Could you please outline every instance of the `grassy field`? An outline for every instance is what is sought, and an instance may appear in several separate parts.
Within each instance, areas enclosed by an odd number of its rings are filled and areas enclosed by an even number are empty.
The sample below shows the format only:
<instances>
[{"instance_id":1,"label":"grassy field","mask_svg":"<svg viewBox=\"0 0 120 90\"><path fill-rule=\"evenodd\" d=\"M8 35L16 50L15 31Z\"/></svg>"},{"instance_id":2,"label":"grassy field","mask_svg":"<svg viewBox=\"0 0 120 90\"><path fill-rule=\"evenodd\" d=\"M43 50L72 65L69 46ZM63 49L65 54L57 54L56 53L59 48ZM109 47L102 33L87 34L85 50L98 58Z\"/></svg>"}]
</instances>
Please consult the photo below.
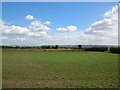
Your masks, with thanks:
<instances>
[{"instance_id":1,"label":"grassy field","mask_svg":"<svg viewBox=\"0 0 120 90\"><path fill-rule=\"evenodd\" d=\"M101 88L111 88L118 87L118 54L114 54L105 52L97 52L77 51L46 51L26 50L8 50L3 49L2 57L3 65L3 88L52 88Z\"/></svg>"}]
</instances>

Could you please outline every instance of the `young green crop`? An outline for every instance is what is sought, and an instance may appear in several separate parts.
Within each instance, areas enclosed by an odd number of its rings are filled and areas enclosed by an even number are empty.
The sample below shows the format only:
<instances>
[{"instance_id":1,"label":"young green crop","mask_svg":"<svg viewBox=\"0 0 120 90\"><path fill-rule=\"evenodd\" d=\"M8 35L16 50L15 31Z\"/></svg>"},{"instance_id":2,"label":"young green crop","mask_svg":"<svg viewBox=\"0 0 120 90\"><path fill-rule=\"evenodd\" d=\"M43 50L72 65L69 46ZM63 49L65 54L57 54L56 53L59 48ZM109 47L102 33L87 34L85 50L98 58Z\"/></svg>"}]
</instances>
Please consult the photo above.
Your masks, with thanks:
<instances>
[{"instance_id":1,"label":"young green crop","mask_svg":"<svg viewBox=\"0 0 120 90\"><path fill-rule=\"evenodd\" d=\"M95 87L104 88L114 88L118 86L118 54L114 54L106 52L99 52L79 51L53 51L25 50L14 50L16 49L11 50L3 49L2 62L3 60L3 87L6 88L20 88L18 87L25 88L35 88L33 87L42 88L69 88L97 88Z\"/></svg>"}]
</instances>

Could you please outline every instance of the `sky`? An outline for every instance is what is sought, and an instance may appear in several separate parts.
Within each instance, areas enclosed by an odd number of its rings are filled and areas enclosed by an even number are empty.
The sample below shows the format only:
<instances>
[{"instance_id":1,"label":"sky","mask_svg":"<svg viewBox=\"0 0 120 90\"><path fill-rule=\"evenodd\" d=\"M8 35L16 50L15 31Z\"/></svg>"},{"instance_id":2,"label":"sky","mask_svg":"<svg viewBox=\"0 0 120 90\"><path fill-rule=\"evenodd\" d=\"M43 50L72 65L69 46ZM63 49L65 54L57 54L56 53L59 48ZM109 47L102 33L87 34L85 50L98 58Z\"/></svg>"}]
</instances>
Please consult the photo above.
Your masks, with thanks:
<instances>
[{"instance_id":1,"label":"sky","mask_svg":"<svg viewBox=\"0 0 120 90\"><path fill-rule=\"evenodd\" d=\"M1 45L28 45L32 46L47 45L79 45L77 44L86 45L117 45L118 43L118 7L117 2L55 2L15 2L3 2L2 5L2 19L0 20L1 26L0 26L2 30L1 29L2 36L0 37Z\"/></svg>"}]
</instances>

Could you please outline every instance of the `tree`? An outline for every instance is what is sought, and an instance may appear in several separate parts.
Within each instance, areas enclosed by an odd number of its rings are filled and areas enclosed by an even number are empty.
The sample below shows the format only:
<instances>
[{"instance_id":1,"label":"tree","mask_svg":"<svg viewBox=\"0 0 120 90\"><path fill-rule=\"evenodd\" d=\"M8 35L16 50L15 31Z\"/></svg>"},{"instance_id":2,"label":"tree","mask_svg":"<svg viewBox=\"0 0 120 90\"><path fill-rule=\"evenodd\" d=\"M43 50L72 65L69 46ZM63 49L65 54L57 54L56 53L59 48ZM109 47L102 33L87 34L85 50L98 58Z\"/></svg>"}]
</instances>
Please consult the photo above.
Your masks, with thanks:
<instances>
[{"instance_id":1,"label":"tree","mask_svg":"<svg viewBox=\"0 0 120 90\"><path fill-rule=\"evenodd\" d=\"M56 44L55 49L58 49L58 45L57 46Z\"/></svg>"},{"instance_id":2,"label":"tree","mask_svg":"<svg viewBox=\"0 0 120 90\"><path fill-rule=\"evenodd\" d=\"M45 46L41 46L42 49L45 49Z\"/></svg>"},{"instance_id":3,"label":"tree","mask_svg":"<svg viewBox=\"0 0 120 90\"><path fill-rule=\"evenodd\" d=\"M81 49L81 45L78 45L78 48Z\"/></svg>"}]
</instances>

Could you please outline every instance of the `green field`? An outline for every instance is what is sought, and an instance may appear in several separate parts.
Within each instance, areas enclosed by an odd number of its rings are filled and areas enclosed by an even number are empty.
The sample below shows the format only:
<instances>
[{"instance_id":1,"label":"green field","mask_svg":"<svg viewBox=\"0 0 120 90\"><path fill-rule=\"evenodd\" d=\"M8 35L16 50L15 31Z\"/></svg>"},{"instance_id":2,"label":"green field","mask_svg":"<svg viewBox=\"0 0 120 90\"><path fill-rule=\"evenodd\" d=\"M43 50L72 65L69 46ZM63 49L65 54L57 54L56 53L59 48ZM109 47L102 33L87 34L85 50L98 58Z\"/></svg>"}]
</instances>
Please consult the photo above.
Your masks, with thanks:
<instances>
[{"instance_id":1,"label":"green field","mask_svg":"<svg viewBox=\"0 0 120 90\"><path fill-rule=\"evenodd\" d=\"M13 49L11 50L3 49L2 53L3 77L3 88L113 88L118 87L118 54L114 54L106 52L99 52L79 51L49 51L29 50L17 50Z\"/></svg>"}]
</instances>

